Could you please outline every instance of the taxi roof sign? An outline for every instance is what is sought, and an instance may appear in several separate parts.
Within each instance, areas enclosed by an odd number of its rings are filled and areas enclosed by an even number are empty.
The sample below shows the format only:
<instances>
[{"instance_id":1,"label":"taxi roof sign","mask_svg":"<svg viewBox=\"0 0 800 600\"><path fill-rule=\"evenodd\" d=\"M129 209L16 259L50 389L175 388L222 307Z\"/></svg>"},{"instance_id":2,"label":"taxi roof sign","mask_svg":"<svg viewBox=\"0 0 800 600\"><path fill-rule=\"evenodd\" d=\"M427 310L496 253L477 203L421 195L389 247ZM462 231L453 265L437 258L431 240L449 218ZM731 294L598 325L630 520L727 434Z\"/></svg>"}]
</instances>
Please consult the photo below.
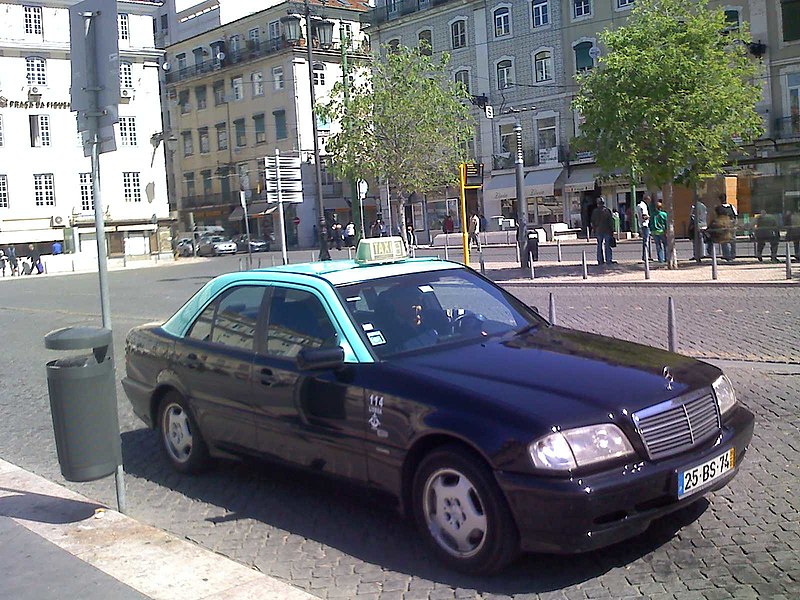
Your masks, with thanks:
<instances>
[{"instance_id":1,"label":"taxi roof sign","mask_svg":"<svg viewBox=\"0 0 800 600\"><path fill-rule=\"evenodd\" d=\"M401 237L382 237L378 238L364 238L359 242L355 258L356 262L362 265L376 264L399 261L407 258L407 252L405 246Z\"/></svg>"}]
</instances>

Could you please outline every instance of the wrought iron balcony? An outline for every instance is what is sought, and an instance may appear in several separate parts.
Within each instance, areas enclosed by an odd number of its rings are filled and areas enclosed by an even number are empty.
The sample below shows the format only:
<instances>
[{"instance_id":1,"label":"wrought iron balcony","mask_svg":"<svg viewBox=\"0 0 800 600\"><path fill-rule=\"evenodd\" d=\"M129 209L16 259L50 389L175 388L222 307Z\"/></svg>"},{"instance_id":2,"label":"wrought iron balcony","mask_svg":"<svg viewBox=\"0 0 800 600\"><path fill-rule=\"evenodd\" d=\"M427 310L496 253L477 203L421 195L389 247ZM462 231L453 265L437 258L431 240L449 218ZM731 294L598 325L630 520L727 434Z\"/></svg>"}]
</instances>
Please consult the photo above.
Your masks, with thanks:
<instances>
[{"instance_id":1,"label":"wrought iron balcony","mask_svg":"<svg viewBox=\"0 0 800 600\"><path fill-rule=\"evenodd\" d=\"M516 157L515 153L510 153L508 157L500 155L494 155L492 158L493 161L492 166L493 170L513 169L515 166L515 161ZM523 149L523 167L532 167L541 164L538 159L537 151L533 148Z\"/></svg>"},{"instance_id":2,"label":"wrought iron balcony","mask_svg":"<svg viewBox=\"0 0 800 600\"><path fill-rule=\"evenodd\" d=\"M390 20L425 9L447 3L451 0L382 0L383 4L375 7L362 16L362 22L375 26Z\"/></svg>"},{"instance_id":3,"label":"wrought iron balcony","mask_svg":"<svg viewBox=\"0 0 800 600\"><path fill-rule=\"evenodd\" d=\"M781 139L796 138L800 137L800 115L794 115L789 117L777 118L775 122L774 138Z\"/></svg>"}]
</instances>

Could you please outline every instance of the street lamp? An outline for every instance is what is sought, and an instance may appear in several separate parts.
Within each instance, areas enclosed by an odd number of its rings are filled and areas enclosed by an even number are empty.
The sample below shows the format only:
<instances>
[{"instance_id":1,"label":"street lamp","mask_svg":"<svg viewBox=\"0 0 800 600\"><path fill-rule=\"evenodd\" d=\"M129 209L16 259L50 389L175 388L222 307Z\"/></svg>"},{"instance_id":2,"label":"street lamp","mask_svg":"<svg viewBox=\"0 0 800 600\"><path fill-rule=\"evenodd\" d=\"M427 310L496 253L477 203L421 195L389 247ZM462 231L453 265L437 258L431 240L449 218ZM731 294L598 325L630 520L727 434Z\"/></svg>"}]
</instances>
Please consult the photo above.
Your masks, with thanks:
<instances>
[{"instance_id":1,"label":"street lamp","mask_svg":"<svg viewBox=\"0 0 800 600\"><path fill-rule=\"evenodd\" d=\"M313 76L313 38L315 37L320 46L324 49L331 48L333 33L333 23L325 19L315 18L316 23L312 25L312 18L309 0L303 0L303 12L306 24L306 41L313 137L316 180L317 202L317 208L319 215L318 235L319 239L319 260L331 260L327 242L327 225L325 217L322 190L322 179L315 100L315 94ZM293 14L281 18L287 40L291 43L296 43L301 39L300 22L300 16ZM316 28L316 36L312 35Z\"/></svg>"}]
</instances>

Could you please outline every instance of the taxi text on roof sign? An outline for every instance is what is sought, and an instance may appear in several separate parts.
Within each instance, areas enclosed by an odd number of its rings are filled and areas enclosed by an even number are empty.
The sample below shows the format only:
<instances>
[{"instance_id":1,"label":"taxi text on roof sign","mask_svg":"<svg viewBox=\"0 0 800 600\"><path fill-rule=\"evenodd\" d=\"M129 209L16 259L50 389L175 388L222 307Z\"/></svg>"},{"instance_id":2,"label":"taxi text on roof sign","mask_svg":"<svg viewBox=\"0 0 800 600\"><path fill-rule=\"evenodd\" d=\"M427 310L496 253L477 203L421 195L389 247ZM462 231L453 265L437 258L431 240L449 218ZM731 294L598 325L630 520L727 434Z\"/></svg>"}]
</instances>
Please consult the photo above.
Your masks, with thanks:
<instances>
[{"instance_id":1,"label":"taxi text on roof sign","mask_svg":"<svg viewBox=\"0 0 800 600\"><path fill-rule=\"evenodd\" d=\"M364 265L391 262L402 260L407 257L407 253L402 238L398 237L384 237L380 238L365 238L360 241L357 250L355 261Z\"/></svg>"}]
</instances>

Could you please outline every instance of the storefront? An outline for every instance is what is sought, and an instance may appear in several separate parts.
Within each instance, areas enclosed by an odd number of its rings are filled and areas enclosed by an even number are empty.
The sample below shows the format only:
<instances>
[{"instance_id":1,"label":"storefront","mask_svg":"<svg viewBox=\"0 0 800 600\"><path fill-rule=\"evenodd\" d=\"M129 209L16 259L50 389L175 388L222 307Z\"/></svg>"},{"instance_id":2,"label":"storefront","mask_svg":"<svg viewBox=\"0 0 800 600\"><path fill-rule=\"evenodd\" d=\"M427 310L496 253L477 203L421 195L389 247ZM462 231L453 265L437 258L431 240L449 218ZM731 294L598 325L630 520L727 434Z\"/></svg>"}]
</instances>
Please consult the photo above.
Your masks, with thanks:
<instances>
[{"instance_id":1,"label":"storefront","mask_svg":"<svg viewBox=\"0 0 800 600\"><path fill-rule=\"evenodd\" d=\"M564 222L564 207L561 187L557 183L563 172L563 168L559 167L550 169L530 171L525 176L525 186L524 191L526 196L528 209L528 223L539 225L550 223L559 223Z\"/></svg>"},{"instance_id":2,"label":"storefront","mask_svg":"<svg viewBox=\"0 0 800 600\"><path fill-rule=\"evenodd\" d=\"M600 194L600 190L596 183L599 172L596 168L577 168L571 170L563 187L564 195L564 220L569 224L570 228L579 228L584 233L588 225L589 206L596 206L596 201Z\"/></svg>"}]
</instances>

